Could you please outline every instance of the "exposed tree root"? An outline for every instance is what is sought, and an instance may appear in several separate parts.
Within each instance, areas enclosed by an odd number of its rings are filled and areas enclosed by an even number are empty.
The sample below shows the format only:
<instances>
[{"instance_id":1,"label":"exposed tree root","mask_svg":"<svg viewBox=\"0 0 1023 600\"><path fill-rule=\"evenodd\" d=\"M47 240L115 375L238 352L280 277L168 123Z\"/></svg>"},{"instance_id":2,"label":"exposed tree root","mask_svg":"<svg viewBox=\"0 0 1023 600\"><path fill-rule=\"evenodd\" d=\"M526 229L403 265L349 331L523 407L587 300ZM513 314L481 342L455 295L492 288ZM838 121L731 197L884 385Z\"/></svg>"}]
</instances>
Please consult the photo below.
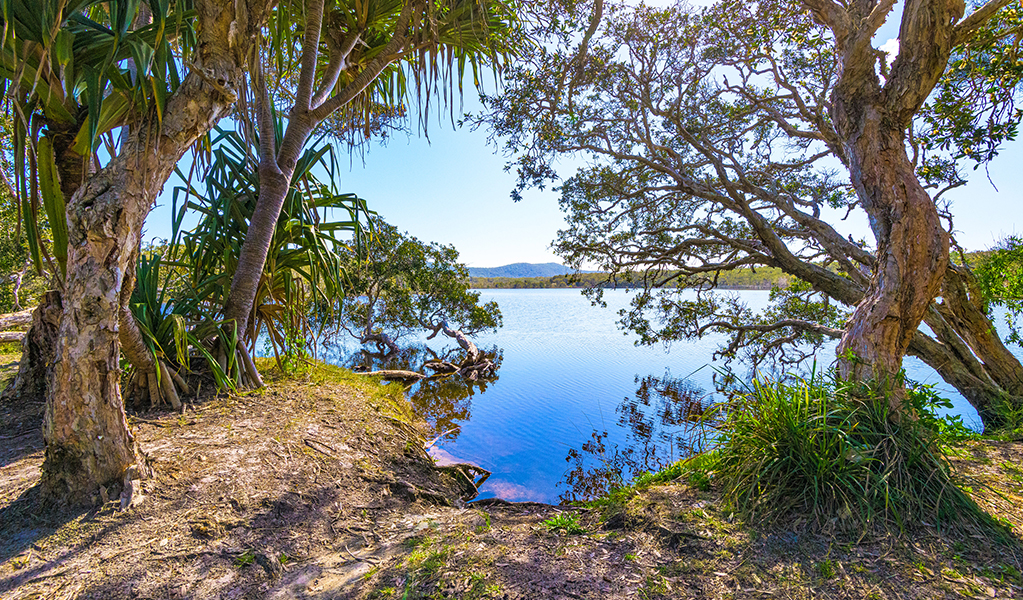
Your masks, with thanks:
<instances>
[{"instance_id":1,"label":"exposed tree root","mask_svg":"<svg viewBox=\"0 0 1023 600\"><path fill-rule=\"evenodd\" d=\"M476 465L468 463L459 463L451 465L435 466L436 470L451 475L462 489L462 499L467 501L475 498L478 494L478 488L491 476L491 472Z\"/></svg>"},{"instance_id":2,"label":"exposed tree root","mask_svg":"<svg viewBox=\"0 0 1023 600\"><path fill-rule=\"evenodd\" d=\"M175 410L184 411L180 396L191 394L191 390L180 374L170 367L162 360L152 360L153 369L145 372L137 366L129 381L128 388L130 397L141 398L149 397L150 406L171 405Z\"/></svg>"}]
</instances>

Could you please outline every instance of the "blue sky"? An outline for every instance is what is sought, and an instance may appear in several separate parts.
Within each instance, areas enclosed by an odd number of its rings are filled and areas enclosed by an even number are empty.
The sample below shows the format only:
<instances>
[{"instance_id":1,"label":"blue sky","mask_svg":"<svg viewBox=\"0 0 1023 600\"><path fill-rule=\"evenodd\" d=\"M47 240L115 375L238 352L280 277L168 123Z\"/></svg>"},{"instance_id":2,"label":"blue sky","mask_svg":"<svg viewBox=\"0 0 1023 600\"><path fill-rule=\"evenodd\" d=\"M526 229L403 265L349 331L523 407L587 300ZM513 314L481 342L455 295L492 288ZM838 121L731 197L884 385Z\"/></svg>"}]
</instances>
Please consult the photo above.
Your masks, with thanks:
<instances>
[{"instance_id":1,"label":"blue sky","mask_svg":"<svg viewBox=\"0 0 1023 600\"><path fill-rule=\"evenodd\" d=\"M549 247L564 222L555 191L528 190L520 203L513 202L509 195L515 183L515 175L504 171L506 160L487 140L487 132L453 128L447 116L431 121L430 137L395 135L385 146L372 145L361 159L355 155L348 170L344 167L340 190L360 195L391 224L421 239L455 245L468 266L489 267L518 262L561 262ZM1008 144L987 170L969 171L970 183L945 195L952 203L957 240L968 251L988 248L1007 235L1023 232L1023 140ZM170 235L170 192L174 184L172 179L146 224L147 238L164 238ZM879 47L898 35L897 9L875 38ZM840 227L843 232L870 239L864 218ZM467 85L464 111L471 112L480 108L471 87Z\"/></svg>"}]
</instances>

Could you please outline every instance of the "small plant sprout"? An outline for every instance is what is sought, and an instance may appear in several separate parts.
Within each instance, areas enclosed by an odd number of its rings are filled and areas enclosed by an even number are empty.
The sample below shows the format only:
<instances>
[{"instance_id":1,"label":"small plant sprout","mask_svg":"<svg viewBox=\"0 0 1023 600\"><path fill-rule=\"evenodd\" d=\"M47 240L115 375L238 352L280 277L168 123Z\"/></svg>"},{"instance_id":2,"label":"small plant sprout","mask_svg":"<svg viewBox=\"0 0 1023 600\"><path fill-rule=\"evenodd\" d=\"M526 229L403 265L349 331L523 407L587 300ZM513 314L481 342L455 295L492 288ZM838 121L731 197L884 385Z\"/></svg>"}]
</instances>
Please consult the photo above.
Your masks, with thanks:
<instances>
[{"instance_id":1,"label":"small plant sprout","mask_svg":"<svg viewBox=\"0 0 1023 600\"><path fill-rule=\"evenodd\" d=\"M585 533L585 529L579 523L577 517L573 514L561 513L542 522L542 526L550 532L555 532L561 530L570 535L581 534Z\"/></svg>"}]
</instances>

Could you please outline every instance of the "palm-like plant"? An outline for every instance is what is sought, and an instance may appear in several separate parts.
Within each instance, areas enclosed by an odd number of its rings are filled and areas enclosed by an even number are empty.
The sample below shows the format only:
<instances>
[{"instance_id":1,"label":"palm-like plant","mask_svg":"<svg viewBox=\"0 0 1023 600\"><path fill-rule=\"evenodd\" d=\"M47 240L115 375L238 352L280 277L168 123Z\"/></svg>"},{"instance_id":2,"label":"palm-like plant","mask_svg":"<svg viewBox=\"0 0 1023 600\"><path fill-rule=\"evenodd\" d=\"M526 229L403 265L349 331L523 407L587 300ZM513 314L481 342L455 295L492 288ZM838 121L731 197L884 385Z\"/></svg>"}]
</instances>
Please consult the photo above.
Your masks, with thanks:
<instances>
[{"instance_id":1,"label":"palm-like plant","mask_svg":"<svg viewBox=\"0 0 1023 600\"><path fill-rule=\"evenodd\" d=\"M63 278L67 256L67 231L63 207L85 179L87 161L100 162L99 148L102 143L108 157L116 155L118 143L115 130L152 110L159 117L166 101L180 83L177 61L190 52L194 39L192 0L150 0L143 6L140 0L0 0L3 37L0 41L0 95L14 116L14 183L8 182L19 198L31 255L39 272L47 262L59 286ZM52 233L52 254L48 251L38 224L45 215Z\"/></svg>"},{"instance_id":2,"label":"palm-like plant","mask_svg":"<svg viewBox=\"0 0 1023 600\"><path fill-rule=\"evenodd\" d=\"M261 187L225 307L225 319L248 324L278 220L305 145L316 127L332 116L353 126L333 129L354 132L359 124L368 128L380 114L392 110L402 115L414 96L424 116L432 98L439 95L450 104L467 68L471 67L478 83L480 67L489 62L497 72L501 57L509 54L515 34L515 5L501 0L284 0L268 26L268 54L277 60L253 61L257 79L253 118L264 140L269 140L275 125L272 113L271 91L288 99L290 119L279 145L261 144L259 155ZM279 77L277 86L267 85L265 73L268 64L280 75L297 70L297 78Z\"/></svg>"},{"instance_id":3,"label":"palm-like plant","mask_svg":"<svg viewBox=\"0 0 1023 600\"><path fill-rule=\"evenodd\" d=\"M249 352L230 352L233 326L222 322L222 312L244 241L249 233L253 212L260 193L260 180L251 145L235 131L218 131L213 143L211 162L203 190L191 185L175 188L174 205L185 199L176 211L180 219L189 208L203 215L195 229L182 235L181 254L174 263L186 267L190 292L197 300L196 311L223 328L218 351L222 368L240 384L259 385L259 374L246 357L264 330L278 360L304 350L309 340L318 336L320 327L340 303L344 288L344 274L338 252L350 243L357 243L369 213L364 201L353 194L340 194L336 187L336 159L332 145L318 144L304 152L298 163L273 234L271 248L259 280L254 312L243 326ZM340 221L327 218L336 209L345 215ZM275 144L280 145L281 121L277 121ZM322 181L316 171L326 172L328 182ZM208 339L214 333L208 330L203 332ZM258 137L250 143L259 146Z\"/></svg>"}]
</instances>

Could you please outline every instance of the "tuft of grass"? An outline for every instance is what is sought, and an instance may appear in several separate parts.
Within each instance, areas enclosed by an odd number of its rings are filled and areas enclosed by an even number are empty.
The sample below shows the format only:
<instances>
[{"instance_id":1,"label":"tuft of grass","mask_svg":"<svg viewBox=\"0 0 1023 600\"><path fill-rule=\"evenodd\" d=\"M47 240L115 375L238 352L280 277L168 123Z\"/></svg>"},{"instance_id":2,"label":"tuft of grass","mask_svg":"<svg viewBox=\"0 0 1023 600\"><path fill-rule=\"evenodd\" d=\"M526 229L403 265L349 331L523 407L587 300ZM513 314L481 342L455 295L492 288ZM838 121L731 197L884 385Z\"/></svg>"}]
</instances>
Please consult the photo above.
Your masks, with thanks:
<instances>
[{"instance_id":1,"label":"tuft of grass","mask_svg":"<svg viewBox=\"0 0 1023 600\"><path fill-rule=\"evenodd\" d=\"M249 549L240 555L235 558L234 563L236 567L241 568L245 567L252 564L255 560L255 554L253 550Z\"/></svg>"},{"instance_id":2,"label":"tuft of grass","mask_svg":"<svg viewBox=\"0 0 1023 600\"><path fill-rule=\"evenodd\" d=\"M837 573L835 560L827 559L817 563L815 567L819 576L824 579L831 579L835 577Z\"/></svg>"},{"instance_id":3,"label":"tuft of grass","mask_svg":"<svg viewBox=\"0 0 1023 600\"><path fill-rule=\"evenodd\" d=\"M573 514L561 513L553 517L542 522L541 525L550 532L562 530L567 534L572 535L585 533L586 531L578 521L577 517Z\"/></svg>"},{"instance_id":4,"label":"tuft of grass","mask_svg":"<svg viewBox=\"0 0 1023 600\"><path fill-rule=\"evenodd\" d=\"M793 385L755 380L748 393L735 395L726 405L725 418L719 430L716 467L725 500L750 520L770 522L793 512L811 516L819 526L903 528L911 524L926 523L940 527L990 525L995 523L955 483L951 467L943 454L935 434L919 421L903 414L899 420L891 416L888 398L868 386L800 381Z\"/></svg>"}]
</instances>

